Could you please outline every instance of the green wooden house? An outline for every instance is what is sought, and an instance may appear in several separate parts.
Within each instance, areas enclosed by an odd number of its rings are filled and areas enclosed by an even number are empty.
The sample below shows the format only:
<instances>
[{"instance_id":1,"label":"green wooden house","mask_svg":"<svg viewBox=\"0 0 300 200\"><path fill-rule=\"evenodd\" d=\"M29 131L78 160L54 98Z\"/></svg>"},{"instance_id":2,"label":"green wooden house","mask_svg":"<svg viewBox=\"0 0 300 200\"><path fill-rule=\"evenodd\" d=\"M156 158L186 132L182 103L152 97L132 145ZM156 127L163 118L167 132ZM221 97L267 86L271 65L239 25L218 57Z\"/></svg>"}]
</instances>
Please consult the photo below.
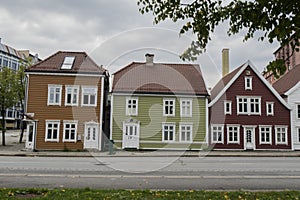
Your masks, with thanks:
<instances>
[{"instance_id":1,"label":"green wooden house","mask_svg":"<svg viewBox=\"0 0 300 200\"><path fill-rule=\"evenodd\" d=\"M176 150L197 149L201 149L203 144L207 144L208 117L208 94L199 65L184 64L153 63L154 54L146 54L146 62L134 62L125 67L113 74L113 80L111 98L111 112L110 139L114 141L116 147L124 149L130 148L139 149L172 149Z\"/></svg>"}]
</instances>

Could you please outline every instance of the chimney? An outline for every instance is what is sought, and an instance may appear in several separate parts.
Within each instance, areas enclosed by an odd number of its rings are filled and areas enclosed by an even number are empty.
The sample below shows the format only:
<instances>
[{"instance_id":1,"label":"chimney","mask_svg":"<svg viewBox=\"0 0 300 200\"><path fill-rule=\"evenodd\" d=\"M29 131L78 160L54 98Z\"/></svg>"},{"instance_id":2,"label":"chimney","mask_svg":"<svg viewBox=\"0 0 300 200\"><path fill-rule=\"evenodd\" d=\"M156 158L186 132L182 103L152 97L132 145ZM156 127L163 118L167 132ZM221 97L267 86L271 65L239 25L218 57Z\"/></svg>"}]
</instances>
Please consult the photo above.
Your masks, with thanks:
<instances>
[{"instance_id":1,"label":"chimney","mask_svg":"<svg viewBox=\"0 0 300 200\"><path fill-rule=\"evenodd\" d=\"M154 63L153 62L154 54L151 54L147 53L146 55L145 53L146 61L146 65L149 66L153 66Z\"/></svg>"},{"instance_id":2,"label":"chimney","mask_svg":"<svg viewBox=\"0 0 300 200\"><path fill-rule=\"evenodd\" d=\"M227 75L229 72L229 50L227 47L226 49L222 49L222 75L223 77Z\"/></svg>"}]
</instances>

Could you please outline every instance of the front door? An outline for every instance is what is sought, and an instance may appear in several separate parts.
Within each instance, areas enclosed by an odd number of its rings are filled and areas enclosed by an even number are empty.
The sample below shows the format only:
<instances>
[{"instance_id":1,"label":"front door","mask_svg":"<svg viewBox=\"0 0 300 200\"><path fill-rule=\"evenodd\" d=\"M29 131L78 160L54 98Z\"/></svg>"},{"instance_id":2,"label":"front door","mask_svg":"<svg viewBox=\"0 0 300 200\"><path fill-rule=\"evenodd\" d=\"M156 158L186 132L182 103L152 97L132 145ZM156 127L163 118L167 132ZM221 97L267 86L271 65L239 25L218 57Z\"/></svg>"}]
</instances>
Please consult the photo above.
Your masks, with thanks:
<instances>
[{"instance_id":1,"label":"front door","mask_svg":"<svg viewBox=\"0 0 300 200\"><path fill-rule=\"evenodd\" d=\"M28 123L27 126L27 132L26 139L25 148L30 149L34 149L34 124L32 123Z\"/></svg>"},{"instance_id":2,"label":"front door","mask_svg":"<svg viewBox=\"0 0 300 200\"><path fill-rule=\"evenodd\" d=\"M123 126L123 133L122 148L134 148L138 149L139 147L139 124L137 123L124 123Z\"/></svg>"},{"instance_id":3,"label":"front door","mask_svg":"<svg viewBox=\"0 0 300 200\"><path fill-rule=\"evenodd\" d=\"M98 125L96 124L86 124L85 127L85 131L84 144L84 148L87 149L98 149L98 138L99 140L98 133Z\"/></svg>"},{"instance_id":4,"label":"front door","mask_svg":"<svg viewBox=\"0 0 300 200\"><path fill-rule=\"evenodd\" d=\"M244 131L245 132L244 136L245 140L244 138L245 142L245 149L248 150L246 149L250 150L251 148L251 150L255 149L255 137L254 132L255 134L255 129L253 128L245 128Z\"/></svg>"}]
</instances>

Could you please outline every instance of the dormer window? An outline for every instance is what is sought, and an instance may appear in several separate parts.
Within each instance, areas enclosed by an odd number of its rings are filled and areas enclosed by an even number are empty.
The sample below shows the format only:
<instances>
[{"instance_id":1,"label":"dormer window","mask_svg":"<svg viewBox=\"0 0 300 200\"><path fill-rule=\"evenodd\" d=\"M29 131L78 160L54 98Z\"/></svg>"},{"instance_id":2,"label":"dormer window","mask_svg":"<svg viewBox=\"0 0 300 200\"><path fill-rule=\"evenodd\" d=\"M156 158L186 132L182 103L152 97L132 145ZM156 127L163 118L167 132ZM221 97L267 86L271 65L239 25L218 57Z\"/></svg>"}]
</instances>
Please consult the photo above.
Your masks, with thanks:
<instances>
[{"instance_id":1,"label":"dormer window","mask_svg":"<svg viewBox=\"0 0 300 200\"><path fill-rule=\"evenodd\" d=\"M252 90L252 77L248 76L246 76L245 79L245 90Z\"/></svg>"},{"instance_id":2,"label":"dormer window","mask_svg":"<svg viewBox=\"0 0 300 200\"><path fill-rule=\"evenodd\" d=\"M61 69L72 69L75 58L74 56L66 56L64 59L64 61L61 67Z\"/></svg>"}]
</instances>

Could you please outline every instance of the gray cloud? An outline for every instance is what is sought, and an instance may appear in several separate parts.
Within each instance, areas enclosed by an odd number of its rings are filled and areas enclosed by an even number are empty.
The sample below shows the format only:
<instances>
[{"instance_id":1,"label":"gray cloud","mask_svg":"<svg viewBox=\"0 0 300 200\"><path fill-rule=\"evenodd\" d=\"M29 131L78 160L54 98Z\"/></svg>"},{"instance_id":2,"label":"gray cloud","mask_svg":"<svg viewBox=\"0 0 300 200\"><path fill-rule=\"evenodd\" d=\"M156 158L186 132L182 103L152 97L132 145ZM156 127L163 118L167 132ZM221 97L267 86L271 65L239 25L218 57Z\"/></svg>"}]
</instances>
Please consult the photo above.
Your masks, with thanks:
<instances>
[{"instance_id":1,"label":"gray cloud","mask_svg":"<svg viewBox=\"0 0 300 200\"><path fill-rule=\"evenodd\" d=\"M93 59L99 64L107 65L114 70L124 66L133 61L144 61L144 55L146 51L151 51L156 54L155 59L159 62L181 62L177 56L183 52L189 45L191 41L190 37L183 36L179 37L178 32L181 24L175 24L169 21L153 26L151 15L142 15L138 12L138 8L135 1L129 0L114 0L110 1L102 0L53 0L49 1L35 0L12 0L1 2L0 13L0 22L2 42L17 49L28 49L34 53L38 53L44 59L59 50L85 51L92 55ZM200 56L196 63L200 64L209 87L212 87L219 78L218 74L221 72L221 49L225 47L230 49L230 64L232 69L246 62L249 58L261 72L266 64L273 59L272 53L277 49L278 43L270 44L267 42L258 42L255 38L243 44L243 36L240 34L230 37L226 35L226 25L222 24L215 32L205 54Z\"/></svg>"}]
</instances>

